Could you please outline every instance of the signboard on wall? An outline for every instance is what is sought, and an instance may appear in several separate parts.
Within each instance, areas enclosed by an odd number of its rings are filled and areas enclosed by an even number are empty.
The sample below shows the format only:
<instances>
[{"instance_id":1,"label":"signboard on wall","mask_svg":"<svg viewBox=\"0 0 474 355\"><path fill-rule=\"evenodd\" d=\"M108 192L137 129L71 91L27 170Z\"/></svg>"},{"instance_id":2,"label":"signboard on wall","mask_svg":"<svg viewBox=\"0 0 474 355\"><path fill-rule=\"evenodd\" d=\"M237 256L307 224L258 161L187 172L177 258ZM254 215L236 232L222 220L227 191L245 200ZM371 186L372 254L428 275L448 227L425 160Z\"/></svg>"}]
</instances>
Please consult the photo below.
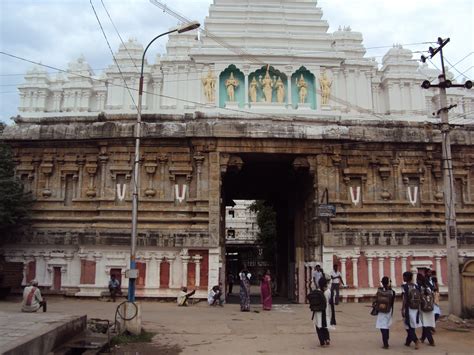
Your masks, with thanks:
<instances>
[{"instance_id":1,"label":"signboard on wall","mask_svg":"<svg viewBox=\"0 0 474 355\"><path fill-rule=\"evenodd\" d=\"M320 204L318 207L318 216L323 217L335 217L336 215L336 206L331 204Z\"/></svg>"}]
</instances>

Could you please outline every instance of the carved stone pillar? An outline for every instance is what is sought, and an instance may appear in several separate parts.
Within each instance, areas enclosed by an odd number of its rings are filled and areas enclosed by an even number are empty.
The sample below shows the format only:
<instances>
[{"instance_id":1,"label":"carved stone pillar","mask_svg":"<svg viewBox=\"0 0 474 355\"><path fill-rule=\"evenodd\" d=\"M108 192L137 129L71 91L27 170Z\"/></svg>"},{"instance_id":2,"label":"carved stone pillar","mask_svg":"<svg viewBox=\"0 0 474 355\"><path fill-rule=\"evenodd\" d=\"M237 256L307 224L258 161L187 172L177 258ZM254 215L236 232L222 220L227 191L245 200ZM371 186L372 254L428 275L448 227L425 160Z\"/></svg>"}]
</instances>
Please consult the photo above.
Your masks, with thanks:
<instances>
[{"instance_id":1,"label":"carved stone pillar","mask_svg":"<svg viewBox=\"0 0 474 355\"><path fill-rule=\"evenodd\" d=\"M370 288L372 288L374 287L373 276L373 267L372 263L373 261L373 257L367 257L368 269L368 283Z\"/></svg>"},{"instance_id":2,"label":"carved stone pillar","mask_svg":"<svg viewBox=\"0 0 474 355\"><path fill-rule=\"evenodd\" d=\"M166 164L168 160L168 156L165 154L160 154L158 158L159 165L160 169L160 185L159 198L161 199L165 198L165 170Z\"/></svg>"},{"instance_id":3,"label":"carved stone pillar","mask_svg":"<svg viewBox=\"0 0 474 355\"><path fill-rule=\"evenodd\" d=\"M244 102L245 104L245 108L248 108L249 106L249 99L248 84L249 86L248 79L248 70L244 70L244 81L245 88L244 92L245 98Z\"/></svg>"},{"instance_id":4,"label":"carved stone pillar","mask_svg":"<svg viewBox=\"0 0 474 355\"><path fill-rule=\"evenodd\" d=\"M439 285L444 285L442 277L441 260L442 256L435 256L436 270L436 275L438 282Z\"/></svg>"},{"instance_id":5,"label":"carved stone pillar","mask_svg":"<svg viewBox=\"0 0 474 355\"><path fill-rule=\"evenodd\" d=\"M287 72L289 73L286 73L287 77L287 104L288 108L291 108L292 106L292 87L291 72Z\"/></svg>"},{"instance_id":6,"label":"carved stone pillar","mask_svg":"<svg viewBox=\"0 0 474 355\"><path fill-rule=\"evenodd\" d=\"M196 198L199 200L201 197L201 188L202 190L201 183L202 166L205 158L199 151L194 157L195 162L196 166L197 175L196 186Z\"/></svg>"},{"instance_id":7,"label":"carved stone pillar","mask_svg":"<svg viewBox=\"0 0 474 355\"><path fill-rule=\"evenodd\" d=\"M353 286L356 288L358 288L358 257L352 257L353 275Z\"/></svg>"},{"instance_id":8,"label":"carved stone pillar","mask_svg":"<svg viewBox=\"0 0 474 355\"><path fill-rule=\"evenodd\" d=\"M397 286L396 283L396 277L395 266L396 256L390 256L390 277L392 282L392 286Z\"/></svg>"},{"instance_id":9,"label":"carved stone pillar","mask_svg":"<svg viewBox=\"0 0 474 355\"><path fill-rule=\"evenodd\" d=\"M101 151L98 157L99 158L100 170L101 177L100 186L100 196L101 198L105 198L106 175L106 166L109 158L107 154L107 147L102 145L101 150Z\"/></svg>"}]
</instances>

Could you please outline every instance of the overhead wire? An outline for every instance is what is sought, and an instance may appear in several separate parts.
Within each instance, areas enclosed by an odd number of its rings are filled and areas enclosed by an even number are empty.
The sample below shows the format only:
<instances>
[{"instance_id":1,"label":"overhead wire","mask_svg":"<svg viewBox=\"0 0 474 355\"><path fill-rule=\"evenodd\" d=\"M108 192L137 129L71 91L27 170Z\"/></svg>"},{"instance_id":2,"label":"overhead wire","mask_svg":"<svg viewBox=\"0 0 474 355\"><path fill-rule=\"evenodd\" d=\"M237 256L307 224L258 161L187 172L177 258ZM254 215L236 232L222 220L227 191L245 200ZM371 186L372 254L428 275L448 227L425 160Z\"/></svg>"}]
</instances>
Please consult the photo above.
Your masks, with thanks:
<instances>
[{"instance_id":1,"label":"overhead wire","mask_svg":"<svg viewBox=\"0 0 474 355\"><path fill-rule=\"evenodd\" d=\"M125 86L127 90L136 109L138 110L138 108L135 102L135 100L132 94L125 78L121 70L118 62L116 58L103 28L102 24L100 20L93 4L92 0L90 0L90 4L97 20L102 33L108 46L110 52L121 76Z\"/></svg>"},{"instance_id":2,"label":"overhead wire","mask_svg":"<svg viewBox=\"0 0 474 355\"><path fill-rule=\"evenodd\" d=\"M128 55L134 66L137 71L138 73L139 71L139 69L134 59L131 55L126 45L123 40L121 35L116 26L103 0L101 0L102 5L111 23L115 30L115 31L119 38Z\"/></svg>"}]
</instances>

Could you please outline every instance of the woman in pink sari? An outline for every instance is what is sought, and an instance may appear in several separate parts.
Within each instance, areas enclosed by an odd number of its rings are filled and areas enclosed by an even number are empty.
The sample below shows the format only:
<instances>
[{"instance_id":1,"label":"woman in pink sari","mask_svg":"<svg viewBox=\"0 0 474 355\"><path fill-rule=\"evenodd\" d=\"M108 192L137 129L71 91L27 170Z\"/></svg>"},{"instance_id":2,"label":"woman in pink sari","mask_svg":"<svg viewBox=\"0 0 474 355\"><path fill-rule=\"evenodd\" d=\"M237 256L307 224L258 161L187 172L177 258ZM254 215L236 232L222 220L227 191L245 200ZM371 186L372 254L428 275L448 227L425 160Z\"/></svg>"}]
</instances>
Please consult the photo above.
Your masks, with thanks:
<instances>
[{"instance_id":1,"label":"woman in pink sari","mask_svg":"<svg viewBox=\"0 0 474 355\"><path fill-rule=\"evenodd\" d=\"M272 306L272 294L271 281L270 270L267 270L261 281L261 298L263 309L264 310L271 310Z\"/></svg>"}]
</instances>

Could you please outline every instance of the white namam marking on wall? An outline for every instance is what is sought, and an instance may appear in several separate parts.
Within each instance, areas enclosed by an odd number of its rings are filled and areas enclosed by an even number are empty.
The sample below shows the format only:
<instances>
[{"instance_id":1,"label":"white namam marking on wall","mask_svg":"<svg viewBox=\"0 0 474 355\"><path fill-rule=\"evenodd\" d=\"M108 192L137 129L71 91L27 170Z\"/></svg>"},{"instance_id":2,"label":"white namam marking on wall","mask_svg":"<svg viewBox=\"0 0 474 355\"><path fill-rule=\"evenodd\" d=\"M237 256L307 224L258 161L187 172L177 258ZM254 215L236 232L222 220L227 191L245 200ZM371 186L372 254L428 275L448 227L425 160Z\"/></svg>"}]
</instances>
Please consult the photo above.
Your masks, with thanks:
<instances>
[{"instance_id":1,"label":"white namam marking on wall","mask_svg":"<svg viewBox=\"0 0 474 355\"><path fill-rule=\"evenodd\" d=\"M410 186L408 186L407 189L407 193L410 204L414 207L417 202L418 188L418 186L414 186L413 193L413 194Z\"/></svg>"},{"instance_id":2,"label":"white namam marking on wall","mask_svg":"<svg viewBox=\"0 0 474 355\"><path fill-rule=\"evenodd\" d=\"M356 196L354 196L354 189L351 185L350 190L351 200L354 205L358 205L360 201L360 193L361 189L360 186L357 186L356 189Z\"/></svg>"},{"instance_id":3,"label":"white namam marking on wall","mask_svg":"<svg viewBox=\"0 0 474 355\"><path fill-rule=\"evenodd\" d=\"M175 184L175 200L178 200L180 203L184 201L185 199L187 187L187 185L185 184L182 185L181 194L179 191L179 185L177 184Z\"/></svg>"},{"instance_id":4,"label":"white namam marking on wall","mask_svg":"<svg viewBox=\"0 0 474 355\"><path fill-rule=\"evenodd\" d=\"M120 201L123 201L125 197L126 189L126 185L124 184L117 184L116 187L117 192L117 196Z\"/></svg>"}]
</instances>

